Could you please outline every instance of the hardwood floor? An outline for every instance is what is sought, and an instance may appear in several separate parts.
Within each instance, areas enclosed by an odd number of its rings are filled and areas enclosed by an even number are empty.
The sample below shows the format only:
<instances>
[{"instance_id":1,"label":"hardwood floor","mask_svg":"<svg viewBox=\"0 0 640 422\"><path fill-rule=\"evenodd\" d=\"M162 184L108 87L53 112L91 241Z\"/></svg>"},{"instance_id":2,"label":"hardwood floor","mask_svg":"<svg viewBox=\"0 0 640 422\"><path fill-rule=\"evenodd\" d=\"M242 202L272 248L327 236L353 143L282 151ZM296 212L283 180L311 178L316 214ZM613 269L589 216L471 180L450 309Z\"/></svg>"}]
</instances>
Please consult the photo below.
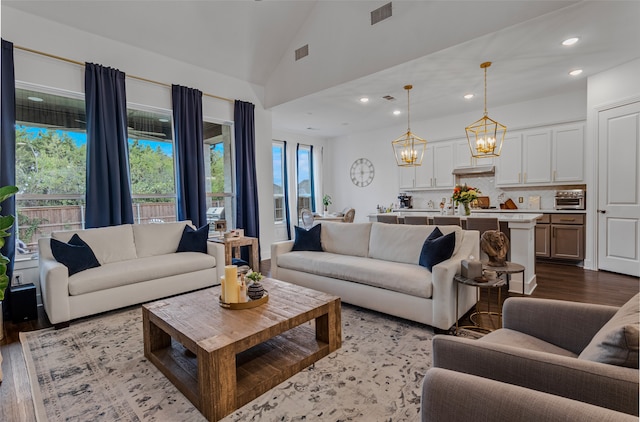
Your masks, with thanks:
<instances>
[{"instance_id":1,"label":"hardwood floor","mask_svg":"<svg viewBox=\"0 0 640 422\"><path fill-rule=\"evenodd\" d=\"M546 298L616 306L620 306L640 291L640 278L602 271L589 271L575 266L547 263L536 263L536 269L538 286L530 297L537 298ZM4 379L0 386L0 401L2 409L2 417L15 422L35 420L30 387L19 338L19 332L36 330L52 326L40 306L38 320L15 324L10 321L4 322L5 337L0 343L3 359L2 368L4 372ZM270 275L270 261L262 261L261 272L266 275Z\"/></svg>"}]
</instances>

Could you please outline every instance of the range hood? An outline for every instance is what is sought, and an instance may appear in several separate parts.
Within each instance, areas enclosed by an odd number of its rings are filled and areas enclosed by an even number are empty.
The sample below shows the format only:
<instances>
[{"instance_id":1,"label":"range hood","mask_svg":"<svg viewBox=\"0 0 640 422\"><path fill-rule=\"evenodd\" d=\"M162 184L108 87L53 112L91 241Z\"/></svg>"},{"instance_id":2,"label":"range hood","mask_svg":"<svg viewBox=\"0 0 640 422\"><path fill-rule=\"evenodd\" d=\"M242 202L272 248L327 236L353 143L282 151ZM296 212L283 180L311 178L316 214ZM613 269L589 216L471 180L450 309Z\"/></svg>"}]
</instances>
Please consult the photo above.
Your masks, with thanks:
<instances>
[{"instance_id":1,"label":"range hood","mask_svg":"<svg viewBox=\"0 0 640 422\"><path fill-rule=\"evenodd\" d=\"M462 167L458 167L452 170L452 175L484 175L495 174L495 166L491 165L484 166Z\"/></svg>"}]
</instances>

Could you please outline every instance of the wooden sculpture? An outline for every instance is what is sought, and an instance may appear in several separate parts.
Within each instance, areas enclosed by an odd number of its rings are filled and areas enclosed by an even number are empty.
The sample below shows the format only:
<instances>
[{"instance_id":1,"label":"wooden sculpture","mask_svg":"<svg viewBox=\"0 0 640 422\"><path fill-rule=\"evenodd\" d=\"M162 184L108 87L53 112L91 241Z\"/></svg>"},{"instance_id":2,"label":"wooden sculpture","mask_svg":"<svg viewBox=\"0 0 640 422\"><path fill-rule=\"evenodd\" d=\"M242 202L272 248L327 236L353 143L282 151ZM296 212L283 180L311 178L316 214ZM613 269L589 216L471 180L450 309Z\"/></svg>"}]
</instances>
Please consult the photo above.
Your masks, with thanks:
<instances>
[{"instance_id":1,"label":"wooden sculpture","mask_svg":"<svg viewBox=\"0 0 640 422\"><path fill-rule=\"evenodd\" d=\"M482 234L480 243L481 249L484 252L488 255L489 259L488 265L494 267L501 267L505 266L506 258L509 247L509 241L506 235L502 232L495 230L488 230Z\"/></svg>"}]
</instances>

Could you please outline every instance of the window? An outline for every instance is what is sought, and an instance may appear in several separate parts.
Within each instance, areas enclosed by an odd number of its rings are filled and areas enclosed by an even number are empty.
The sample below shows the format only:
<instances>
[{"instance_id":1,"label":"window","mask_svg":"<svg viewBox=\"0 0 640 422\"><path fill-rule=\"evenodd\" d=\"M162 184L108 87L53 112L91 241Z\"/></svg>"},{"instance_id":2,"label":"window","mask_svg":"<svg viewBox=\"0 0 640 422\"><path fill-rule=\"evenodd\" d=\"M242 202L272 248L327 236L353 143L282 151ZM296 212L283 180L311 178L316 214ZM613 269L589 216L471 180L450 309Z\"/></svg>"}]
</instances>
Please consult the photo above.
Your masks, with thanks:
<instances>
[{"instance_id":1,"label":"window","mask_svg":"<svg viewBox=\"0 0 640 422\"><path fill-rule=\"evenodd\" d=\"M16 258L37 251L38 238L49 236L52 231L80 229L84 227L84 216L86 176L86 131L84 99L82 95L62 94L53 91L43 92L17 85L16 90L16 184L19 190L16 200L16 205L18 220L16 229L17 233Z\"/></svg>"},{"instance_id":2,"label":"window","mask_svg":"<svg viewBox=\"0 0 640 422\"><path fill-rule=\"evenodd\" d=\"M286 223L286 206L285 195L287 194L286 190L285 167L285 144L282 142L274 141L272 145L273 175L274 215L274 221L277 223Z\"/></svg>"},{"instance_id":3,"label":"window","mask_svg":"<svg viewBox=\"0 0 640 422\"><path fill-rule=\"evenodd\" d=\"M174 149L170 111L127 109L128 129L129 161L133 207L134 223L142 224L152 222L171 222L177 220L174 157Z\"/></svg>"},{"instance_id":4,"label":"window","mask_svg":"<svg viewBox=\"0 0 640 422\"><path fill-rule=\"evenodd\" d=\"M313 198L314 185L313 172L312 147L304 145L298 145L297 152L297 207L298 215L300 215L300 210L305 208L315 212L315 206Z\"/></svg>"},{"instance_id":5,"label":"window","mask_svg":"<svg viewBox=\"0 0 640 422\"><path fill-rule=\"evenodd\" d=\"M211 223L218 220L226 220L228 229L235 227L234 220L235 216L233 154L230 125L203 121L204 145L205 173L207 179L207 221Z\"/></svg>"}]
</instances>

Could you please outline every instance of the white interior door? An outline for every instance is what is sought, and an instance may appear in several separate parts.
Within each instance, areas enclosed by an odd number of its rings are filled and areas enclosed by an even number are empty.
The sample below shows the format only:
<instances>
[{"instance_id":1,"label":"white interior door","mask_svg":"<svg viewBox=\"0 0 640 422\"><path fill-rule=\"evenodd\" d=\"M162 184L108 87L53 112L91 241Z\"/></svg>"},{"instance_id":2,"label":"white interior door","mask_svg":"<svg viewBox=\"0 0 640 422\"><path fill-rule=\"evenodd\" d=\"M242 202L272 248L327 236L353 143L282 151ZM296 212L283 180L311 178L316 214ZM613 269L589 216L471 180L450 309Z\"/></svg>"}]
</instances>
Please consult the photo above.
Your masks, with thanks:
<instances>
[{"instance_id":1,"label":"white interior door","mask_svg":"<svg viewBox=\"0 0 640 422\"><path fill-rule=\"evenodd\" d=\"M598 267L601 269L634 276L640 276L640 101L602 111L600 111L598 120L599 176L598 183Z\"/></svg>"}]
</instances>

